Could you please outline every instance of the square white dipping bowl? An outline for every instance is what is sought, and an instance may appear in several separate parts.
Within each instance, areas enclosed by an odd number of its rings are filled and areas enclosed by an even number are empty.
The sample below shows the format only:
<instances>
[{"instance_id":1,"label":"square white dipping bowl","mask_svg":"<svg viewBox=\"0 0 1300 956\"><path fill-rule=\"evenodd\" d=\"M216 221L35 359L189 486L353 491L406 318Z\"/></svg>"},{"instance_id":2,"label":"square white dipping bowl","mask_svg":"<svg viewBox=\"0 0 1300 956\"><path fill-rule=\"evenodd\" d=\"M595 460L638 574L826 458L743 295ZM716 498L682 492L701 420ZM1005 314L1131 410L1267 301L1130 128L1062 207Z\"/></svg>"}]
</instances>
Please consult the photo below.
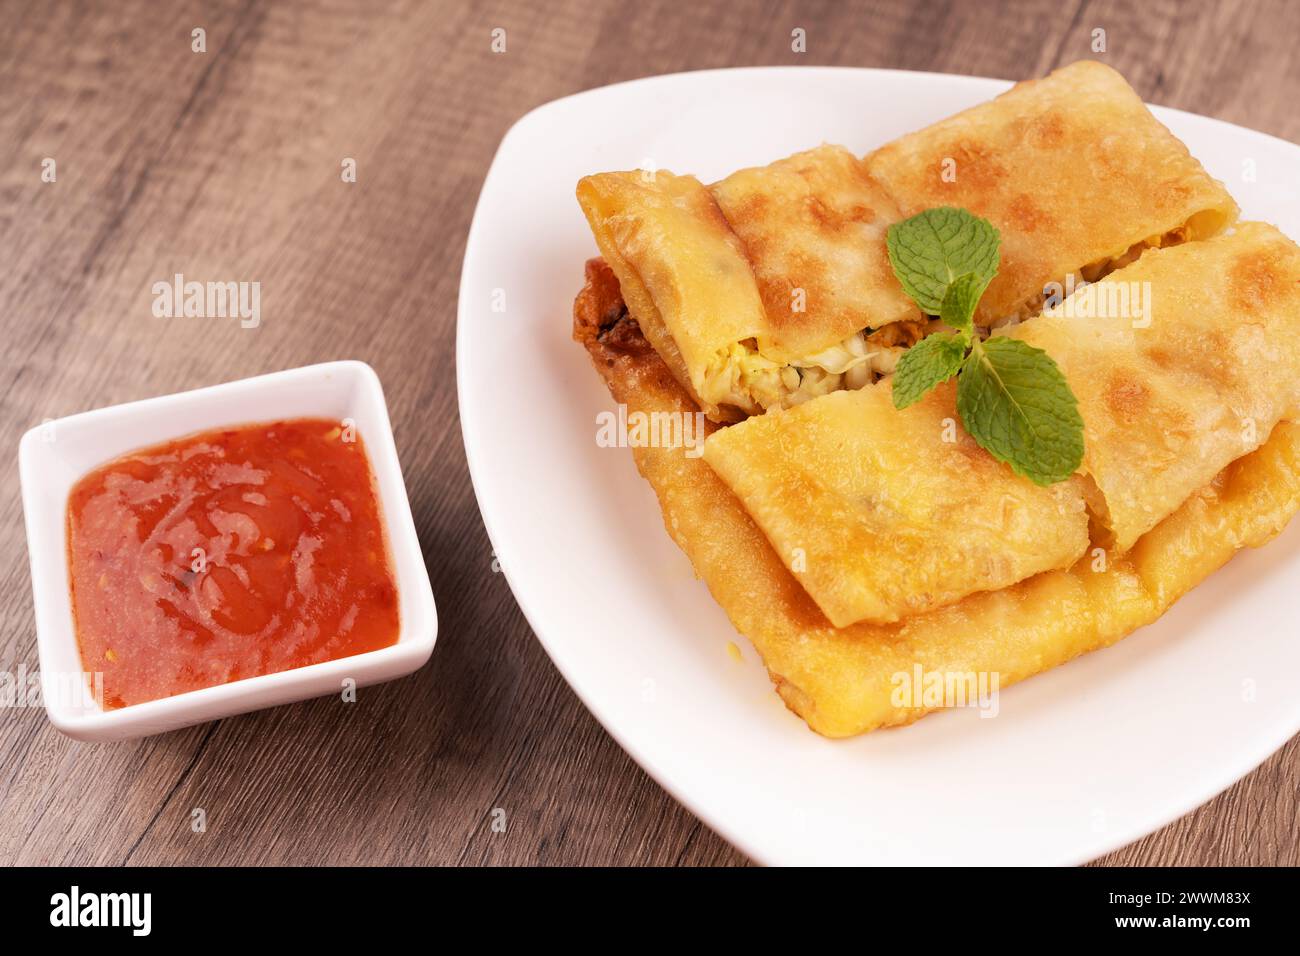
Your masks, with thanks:
<instances>
[{"instance_id":1,"label":"square white dipping bowl","mask_svg":"<svg viewBox=\"0 0 1300 956\"><path fill-rule=\"evenodd\" d=\"M263 708L343 691L345 679L362 686L401 677L423 666L433 650L437 628L435 604L413 521L380 381L372 368L360 361L341 361L293 369L206 388L104 408L48 422L25 433L20 444L19 463L32 581L43 698L51 723L77 740L102 741L135 738ZM367 449L392 559L399 601L399 637L392 646L343 658L218 685L107 711L86 695L67 692L83 672L72 612L66 537L66 510L70 489L88 471L128 452L216 428L308 417L354 421Z\"/></svg>"}]
</instances>

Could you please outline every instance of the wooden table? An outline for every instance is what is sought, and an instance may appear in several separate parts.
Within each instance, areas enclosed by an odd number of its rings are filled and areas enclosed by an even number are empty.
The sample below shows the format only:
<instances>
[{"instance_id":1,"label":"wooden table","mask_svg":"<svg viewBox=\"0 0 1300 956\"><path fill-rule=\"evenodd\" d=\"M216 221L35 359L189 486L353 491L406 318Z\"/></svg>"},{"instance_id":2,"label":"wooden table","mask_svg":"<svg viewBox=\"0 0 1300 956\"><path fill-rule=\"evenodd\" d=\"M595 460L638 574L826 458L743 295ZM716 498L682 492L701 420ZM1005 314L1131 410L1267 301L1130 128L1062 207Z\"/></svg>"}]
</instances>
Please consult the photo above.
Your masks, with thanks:
<instances>
[{"instance_id":1,"label":"wooden table","mask_svg":"<svg viewBox=\"0 0 1300 956\"><path fill-rule=\"evenodd\" d=\"M0 53L0 442L12 455L0 478L0 671L37 665L15 452L21 432L49 417L324 360L359 357L382 376L442 622L432 664L407 679L362 693L358 706L323 698L122 745L80 745L54 732L38 709L0 711L0 863L185 864L744 864L746 860L657 788L586 712L534 640L493 560L467 476L454 394L454 319L464 239L487 166L504 131L530 107L579 90L650 74L745 64L842 64L1029 78L1089 54L1093 29L1107 30L1107 60L1146 97L1300 141L1300 5L1089 2L927 3L910 0L865 4L676 2L436 3L359 2L31 4L5 3ZM1181 821L1104 859L1116 864L1298 864L1298 739L1243 781ZM253 331L226 320L154 320L150 284L174 275L261 282L263 322ZM793 28L806 30L807 53L791 52ZM506 29L506 54L490 51L495 27ZM357 183L340 179L344 159L356 160ZM206 30L206 52L193 52L192 30ZM55 159L56 181L42 182L44 159ZM206 811L206 832L192 831L194 809ZM492 828L496 808L505 811L505 833Z\"/></svg>"}]
</instances>

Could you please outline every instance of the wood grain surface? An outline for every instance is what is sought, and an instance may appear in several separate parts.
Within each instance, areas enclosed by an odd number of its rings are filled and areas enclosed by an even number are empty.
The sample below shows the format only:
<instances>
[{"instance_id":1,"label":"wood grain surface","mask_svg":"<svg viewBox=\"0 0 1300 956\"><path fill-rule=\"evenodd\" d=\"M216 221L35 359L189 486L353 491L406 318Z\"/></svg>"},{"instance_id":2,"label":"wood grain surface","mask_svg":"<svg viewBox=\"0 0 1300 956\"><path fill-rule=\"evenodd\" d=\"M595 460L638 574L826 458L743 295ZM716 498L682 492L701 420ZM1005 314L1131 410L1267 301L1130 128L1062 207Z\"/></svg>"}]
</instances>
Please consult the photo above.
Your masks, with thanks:
<instances>
[{"instance_id":1,"label":"wood grain surface","mask_svg":"<svg viewBox=\"0 0 1300 956\"><path fill-rule=\"evenodd\" d=\"M562 95L628 78L699 68L760 64L869 65L1025 79L1089 54L1092 30L1106 29L1109 61L1148 99L1300 140L1300 4L1015 0L1003 3L668 2L438 3L373 2L13 3L0 4L0 446L10 450L0 483L0 670L36 669L35 638L15 453L20 434L45 418L314 362L355 357L373 364L384 383L416 521L440 610L441 636L430 666L346 705L333 698L278 708L133 743L89 746L61 737L37 709L0 711L0 864L744 864L746 860L654 785L587 713L534 640L492 558L467 475L457 414L453 363L457 287L467 228L484 175L503 132L528 109ZM1294 739L1246 779L1177 823L1103 859L1110 864L1296 864L1300 741ZM263 324L153 319L150 284L173 274L261 282ZM491 30L507 30L507 53L491 53ZM793 28L807 30L807 53L790 51ZM340 163L355 158L357 183L341 183ZM42 159L56 159L57 181L41 182ZM206 30L207 52L191 51L193 28ZM206 811L206 832L192 831L194 809ZM505 833L493 830L494 808L505 811Z\"/></svg>"}]
</instances>

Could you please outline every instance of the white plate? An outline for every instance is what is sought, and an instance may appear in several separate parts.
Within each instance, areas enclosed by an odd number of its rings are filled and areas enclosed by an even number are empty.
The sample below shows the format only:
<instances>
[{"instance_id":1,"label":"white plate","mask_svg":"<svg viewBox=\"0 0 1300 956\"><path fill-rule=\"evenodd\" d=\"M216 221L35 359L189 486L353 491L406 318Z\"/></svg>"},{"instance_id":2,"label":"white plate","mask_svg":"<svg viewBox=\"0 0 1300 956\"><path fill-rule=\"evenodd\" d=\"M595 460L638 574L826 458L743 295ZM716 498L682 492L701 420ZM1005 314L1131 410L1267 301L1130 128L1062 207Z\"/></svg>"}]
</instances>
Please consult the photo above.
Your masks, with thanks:
<instances>
[{"instance_id":1,"label":"white plate","mask_svg":"<svg viewBox=\"0 0 1300 956\"><path fill-rule=\"evenodd\" d=\"M1261 550L1240 555L1153 624L1121 643L1003 691L997 720L966 710L935 714L907 728L834 742L815 735L781 704L752 648L736 633L664 531L655 498L625 450L596 446L596 414L614 405L583 350L570 339L571 305L595 246L574 197L575 182L588 172L646 166L696 173L706 182L829 140L860 153L1003 91L1004 81L866 69L762 68L673 75L617 85L556 101L528 114L505 136L485 183L469 236L460 292L458 350L460 410L471 473L490 538L521 608L558 668L604 726L657 781L741 850L766 863L1075 863L1095 858L1184 814L1251 770L1300 728L1300 641L1295 640L1294 595L1300 564L1300 526ZM1241 203L1246 218L1266 219L1300 237L1300 148L1272 137L1174 110L1155 111ZM725 651L732 639L744 649L740 664Z\"/></svg>"}]
</instances>

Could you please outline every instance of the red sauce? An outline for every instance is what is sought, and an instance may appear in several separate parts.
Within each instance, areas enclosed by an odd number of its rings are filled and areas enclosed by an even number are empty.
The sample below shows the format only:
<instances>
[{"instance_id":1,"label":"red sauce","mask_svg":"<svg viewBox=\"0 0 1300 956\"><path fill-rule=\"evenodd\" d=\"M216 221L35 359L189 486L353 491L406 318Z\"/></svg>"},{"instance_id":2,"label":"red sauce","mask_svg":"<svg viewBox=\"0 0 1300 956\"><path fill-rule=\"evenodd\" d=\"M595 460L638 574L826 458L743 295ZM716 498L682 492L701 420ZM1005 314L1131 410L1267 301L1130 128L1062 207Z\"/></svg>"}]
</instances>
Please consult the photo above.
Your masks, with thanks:
<instances>
[{"instance_id":1,"label":"red sauce","mask_svg":"<svg viewBox=\"0 0 1300 956\"><path fill-rule=\"evenodd\" d=\"M73 486L68 505L68 544L73 610L84 669L103 673L104 707L113 709L208 686L349 656L394 644L398 635L397 595L369 464L360 435L329 420L300 419L207 432L132 453L92 471Z\"/></svg>"}]
</instances>

